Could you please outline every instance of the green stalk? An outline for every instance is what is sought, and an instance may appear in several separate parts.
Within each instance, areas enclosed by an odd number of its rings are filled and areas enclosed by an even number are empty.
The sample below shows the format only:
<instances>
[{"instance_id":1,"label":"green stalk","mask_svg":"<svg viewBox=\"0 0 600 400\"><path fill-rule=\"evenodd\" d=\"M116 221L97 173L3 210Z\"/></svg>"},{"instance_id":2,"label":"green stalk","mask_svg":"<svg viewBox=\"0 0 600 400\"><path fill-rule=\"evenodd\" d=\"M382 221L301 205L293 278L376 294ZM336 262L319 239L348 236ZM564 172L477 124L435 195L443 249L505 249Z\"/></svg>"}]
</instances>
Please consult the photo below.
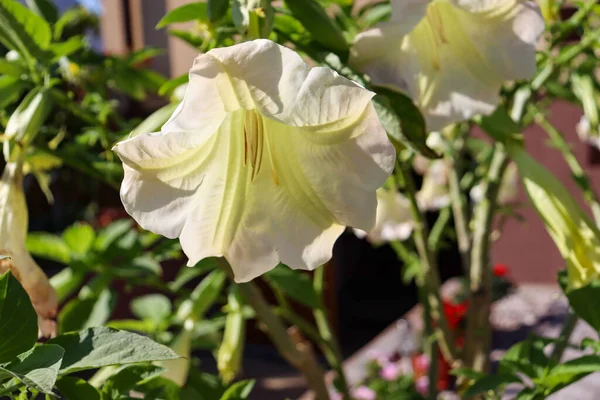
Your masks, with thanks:
<instances>
[{"instance_id":1,"label":"green stalk","mask_svg":"<svg viewBox=\"0 0 600 400\"><path fill-rule=\"evenodd\" d=\"M467 367L482 372L487 368L491 342L491 333L489 318L492 296L492 279L489 258L490 240L494 212L497 208L497 197L502 177L508 164L508 159L502 145L497 142L485 184L483 198L476 208L474 219L473 244L471 254L471 264L469 273L470 281L470 294L471 304L467 321L464 360Z\"/></svg>"},{"instance_id":2,"label":"green stalk","mask_svg":"<svg viewBox=\"0 0 600 400\"><path fill-rule=\"evenodd\" d=\"M461 192L460 181L459 161L462 150L462 145L458 144L458 148L448 151L445 156L445 160L448 166L449 176L449 189L454 221L457 237L459 251L464 275L467 275L471 264L470 258L471 240L468 222L469 222L466 196ZM456 140L462 142L463 138Z\"/></svg>"},{"instance_id":3,"label":"green stalk","mask_svg":"<svg viewBox=\"0 0 600 400\"><path fill-rule=\"evenodd\" d=\"M573 179L583 192L586 201L590 207L596 224L600 226L600 202L597 194L593 188L588 177L583 168L573 153L570 146L564 138L563 134L556 128L552 124L546 117L542 111L533 105L530 107L535 111L536 117L536 121L547 133L553 144L561 153L571 170Z\"/></svg>"},{"instance_id":4,"label":"green stalk","mask_svg":"<svg viewBox=\"0 0 600 400\"><path fill-rule=\"evenodd\" d=\"M560 333L558 337L550 357L550 365L555 365L559 363L563 355L563 354L569 343L570 338L580 318L574 313L570 312Z\"/></svg>"},{"instance_id":5,"label":"green stalk","mask_svg":"<svg viewBox=\"0 0 600 400\"><path fill-rule=\"evenodd\" d=\"M428 229L423 215L419 209L416 197L416 188L409 167L404 163L398 161L396 178L400 187L404 189L404 193L409 201L412 215L414 222L414 238L421 265L421 273L417 283L425 292L426 303L430 309L431 318L435 321L435 326L433 329L441 351L447 361L456 368L460 362L457 357L453 335L449 328L448 322L443 309L440 292L440 279L435 258L427 245Z\"/></svg>"},{"instance_id":6,"label":"green stalk","mask_svg":"<svg viewBox=\"0 0 600 400\"><path fill-rule=\"evenodd\" d=\"M254 310L258 319L263 323L263 325L278 351L289 363L303 373L309 387L315 394L315 400L329 400L329 394L325 382L323 369L316 361L309 347L303 343L295 343L293 339L289 336L285 327L279 317L275 314L257 286L252 282L238 284L241 294ZM231 277L233 276L231 267L225 259L221 257L218 261L220 267Z\"/></svg>"},{"instance_id":7,"label":"green stalk","mask_svg":"<svg viewBox=\"0 0 600 400\"><path fill-rule=\"evenodd\" d=\"M331 366L336 372L340 383L341 391L345 398L350 398L349 388L345 374L343 370L343 362L339 345L331 329L326 309L323 303L324 281L325 264L314 271L313 286L319 300L319 307L313 311L313 313L320 336L327 345L330 350L325 354Z\"/></svg>"}]
</instances>

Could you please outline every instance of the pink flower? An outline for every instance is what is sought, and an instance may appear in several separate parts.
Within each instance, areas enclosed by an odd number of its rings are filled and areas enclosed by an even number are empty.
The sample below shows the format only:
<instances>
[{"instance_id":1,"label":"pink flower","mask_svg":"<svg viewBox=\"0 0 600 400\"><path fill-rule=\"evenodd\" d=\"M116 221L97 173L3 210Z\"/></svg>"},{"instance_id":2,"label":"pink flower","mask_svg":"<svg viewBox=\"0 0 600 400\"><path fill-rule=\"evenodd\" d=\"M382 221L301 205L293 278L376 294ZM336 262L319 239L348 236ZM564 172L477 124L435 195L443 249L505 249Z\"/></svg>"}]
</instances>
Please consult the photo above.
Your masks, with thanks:
<instances>
[{"instance_id":1,"label":"pink flower","mask_svg":"<svg viewBox=\"0 0 600 400\"><path fill-rule=\"evenodd\" d=\"M402 373L401 369L399 365L395 363L389 363L384 366L383 367L380 372L380 376L384 379L388 381L392 381L397 379Z\"/></svg>"},{"instance_id":2,"label":"pink flower","mask_svg":"<svg viewBox=\"0 0 600 400\"><path fill-rule=\"evenodd\" d=\"M330 392L330 400L343 400L343 395L340 393L336 392L332 392L331 394Z\"/></svg>"},{"instance_id":3,"label":"pink flower","mask_svg":"<svg viewBox=\"0 0 600 400\"><path fill-rule=\"evenodd\" d=\"M429 387L429 380L428 376L422 376L416 380L415 385L418 392L422 394L427 394Z\"/></svg>"},{"instance_id":4,"label":"pink flower","mask_svg":"<svg viewBox=\"0 0 600 400\"><path fill-rule=\"evenodd\" d=\"M371 389L365 386L361 386L352 390L351 393L352 398L356 400L376 400L376 392Z\"/></svg>"}]
</instances>

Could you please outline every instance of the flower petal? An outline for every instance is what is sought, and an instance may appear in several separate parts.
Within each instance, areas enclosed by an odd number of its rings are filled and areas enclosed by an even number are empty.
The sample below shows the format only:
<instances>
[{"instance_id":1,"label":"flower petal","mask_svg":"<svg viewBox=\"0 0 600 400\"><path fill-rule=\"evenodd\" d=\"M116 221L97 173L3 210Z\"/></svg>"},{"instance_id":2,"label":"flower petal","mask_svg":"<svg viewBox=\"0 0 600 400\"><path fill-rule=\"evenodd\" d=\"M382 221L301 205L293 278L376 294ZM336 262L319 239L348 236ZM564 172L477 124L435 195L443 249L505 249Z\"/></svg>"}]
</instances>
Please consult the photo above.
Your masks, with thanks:
<instances>
[{"instance_id":1,"label":"flower petal","mask_svg":"<svg viewBox=\"0 0 600 400\"><path fill-rule=\"evenodd\" d=\"M260 39L230 47L214 49L207 53L207 57L212 57L220 63L227 74L231 88L238 101L239 107L246 109L257 109L262 115L283 123L296 126L310 126L327 124L349 116L360 114L364 109L374 94L351 81L326 68L317 67L310 69L298 54L294 51L268 40ZM235 107L229 106L227 111L234 111ZM195 65L191 73L195 73ZM264 70L268 67L268 73Z\"/></svg>"}]
</instances>

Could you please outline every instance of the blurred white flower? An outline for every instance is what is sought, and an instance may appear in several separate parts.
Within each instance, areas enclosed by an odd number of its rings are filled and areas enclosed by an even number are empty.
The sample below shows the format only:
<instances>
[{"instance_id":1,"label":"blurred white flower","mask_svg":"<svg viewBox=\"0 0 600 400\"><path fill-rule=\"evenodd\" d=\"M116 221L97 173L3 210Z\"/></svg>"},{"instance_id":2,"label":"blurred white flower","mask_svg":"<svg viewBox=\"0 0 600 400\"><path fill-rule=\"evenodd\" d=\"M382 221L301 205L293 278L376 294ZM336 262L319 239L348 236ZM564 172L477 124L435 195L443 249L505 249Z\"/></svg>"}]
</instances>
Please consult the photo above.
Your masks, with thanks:
<instances>
[{"instance_id":1,"label":"blurred white flower","mask_svg":"<svg viewBox=\"0 0 600 400\"><path fill-rule=\"evenodd\" d=\"M361 386L351 390L351 395L354 400L376 400L377 396L376 392L372 389L366 386Z\"/></svg>"},{"instance_id":2,"label":"blurred white flower","mask_svg":"<svg viewBox=\"0 0 600 400\"><path fill-rule=\"evenodd\" d=\"M189 85L183 101L160 132L139 135L116 145L114 149L124 163L125 176L121 189L121 197L126 209L144 228L171 238L178 237L191 265L209 256L223 256L230 262L237 282L251 280L282 262L296 269L313 269L330 259L334 242L347 226L368 230L375 224L376 199L375 192L386 180L395 165L395 151L379 121L371 101L373 93L325 68L309 68L297 53L268 40L256 40L225 48L214 49L196 59L190 73Z\"/></svg>"},{"instance_id":3,"label":"blurred white flower","mask_svg":"<svg viewBox=\"0 0 600 400\"><path fill-rule=\"evenodd\" d=\"M497 200L498 204L503 205L509 204L515 200L518 194L519 186L518 187L519 178L517 166L513 161L507 167L502 179L499 190ZM470 197L473 202L477 203L483 200L484 190L484 182L480 182L472 188L470 192Z\"/></svg>"},{"instance_id":4,"label":"blurred white flower","mask_svg":"<svg viewBox=\"0 0 600 400\"><path fill-rule=\"evenodd\" d=\"M600 131L592 132L592 128L589 120L584 114L580 119L580 120L576 126L576 131L579 137L583 142L600 149Z\"/></svg>"},{"instance_id":5,"label":"blurred white flower","mask_svg":"<svg viewBox=\"0 0 600 400\"><path fill-rule=\"evenodd\" d=\"M544 22L536 2L517 0L392 0L392 16L390 21L358 35L352 48L350 62L354 67L368 74L374 84L407 92L421 109L426 118L429 130L435 131L451 123L469 119L478 114L487 114L494 110L499 100L499 89L504 81L531 78L536 71L535 46L538 38L544 29Z\"/></svg>"},{"instance_id":6,"label":"blurred white flower","mask_svg":"<svg viewBox=\"0 0 600 400\"><path fill-rule=\"evenodd\" d=\"M170 380L180 387L184 386L187 381L190 367L194 322L192 319L187 319L184 323L181 331L174 339L170 346L173 351L181 357L179 358L160 362L161 366L167 369L162 375L165 378Z\"/></svg>"},{"instance_id":7,"label":"blurred white flower","mask_svg":"<svg viewBox=\"0 0 600 400\"><path fill-rule=\"evenodd\" d=\"M377 245L396 240L406 240L412 233L414 223L409 206L409 201L400 193L394 190L387 190L382 188L377 191L377 213L375 225L370 231L366 232L358 229L354 229L355 235L360 238L366 237L370 242Z\"/></svg>"},{"instance_id":8,"label":"blurred white flower","mask_svg":"<svg viewBox=\"0 0 600 400\"><path fill-rule=\"evenodd\" d=\"M443 208L450 204L450 197L448 183L448 167L446 163L443 159L435 160L430 163L424 174L422 185L419 191L416 195L419 206L422 210L433 211Z\"/></svg>"},{"instance_id":9,"label":"blurred white flower","mask_svg":"<svg viewBox=\"0 0 600 400\"><path fill-rule=\"evenodd\" d=\"M40 336L56 336L56 326L53 320L57 313L58 301L55 290L50 284L48 278L32 258L25 245L28 225L28 212L23 187L23 162L21 158L15 161L8 162L4 169L0 183L0 254L9 256L12 258L0 260L0 274L10 270L20 283L28 294L38 317Z\"/></svg>"}]
</instances>

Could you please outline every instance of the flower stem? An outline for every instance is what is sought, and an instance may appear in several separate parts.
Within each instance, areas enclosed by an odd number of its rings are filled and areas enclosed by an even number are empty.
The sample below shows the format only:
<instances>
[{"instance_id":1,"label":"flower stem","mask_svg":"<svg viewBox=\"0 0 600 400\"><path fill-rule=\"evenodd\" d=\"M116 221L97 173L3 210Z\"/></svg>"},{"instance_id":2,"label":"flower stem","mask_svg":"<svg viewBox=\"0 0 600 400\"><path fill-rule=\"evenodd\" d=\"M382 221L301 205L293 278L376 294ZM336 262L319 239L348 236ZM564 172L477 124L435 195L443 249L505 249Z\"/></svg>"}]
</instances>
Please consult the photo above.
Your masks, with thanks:
<instances>
[{"instance_id":1,"label":"flower stem","mask_svg":"<svg viewBox=\"0 0 600 400\"><path fill-rule=\"evenodd\" d=\"M270 306L263 296L261 292L253 282L237 284L241 293L254 310L258 319L262 322L273 343L281 355L293 366L303 373L309 387L315 394L315 399L320 400L329 400L329 396L326 384L324 378L324 371L316 361L309 346L304 343L296 343L288 333L284 325L279 318L272 310ZM224 270L232 277L232 272L231 267L225 259L222 258L218 260L220 267Z\"/></svg>"},{"instance_id":2,"label":"flower stem","mask_svg":"<svg viewBox=\"0 0 600 400\"><path fill-rule=\"evenodd\" d=\"M484 196L476 208L474 218L473 244L471 254L471 264L469 273L470 281L470 293L471 305L467 321L467 325L464 358L467 367L482 372L488 367L488 358L491 342L491 333L489 319L492 296L492 282L491 269L489 265L489 254L493 217L494 212L497 208L497 197L502 177L508 164L507 154L501 144L496 143L486 181L484 183Z\"/></svg>"},{"instance_id":3,"label":"flower stem","mask_svg":"<svg viewBox=\"0 0 600 400\"><path fill-rule=\"evenodd\" d=\"M324 273L326 264L314 270L313 287L319 300L319 307L313 310L313 313L320 336L327 345L328 350L325 354L331 367L336 371L337 377L341 391L345 398L350 398L349 388L343 368L341 352L336 338L331 329L326 309L323 303L324 281Z\"/></svg>"},{"instance_id":4,"label":"flower stem","mask_svg":"<svg viewBox=\"0 0 600 400\"><path fill-rule=\"evenodd\" d=\"M532 108L535 112L536 116L536 121L547 133L553 144L561 153L571 170L573 179L582 190L586 201L590 207L596 224L600 226L600 202L597 194L594 190L587 175L579 162L573 153L570 146L564 138L563 134L547 119L543 112L533 105Z\"/></svg>"},{"instance_id":5,"label":"flower stem","mask_svg":"<svg viewBox=\"0 0 600 400\"><path fill-rule=\"evenodd\" d=\"M460 182L459 162L462 151L463 138L458 138L455 142L455 148L448 151L445 156L445 160L448 166L449 176L449 188L451 203L454 219L460 257L464 274L467 275L470 267L470 263L471 240L469 231L467 202L465 196L461 193Z\"/></svg>"},{"instance_id":6,"label":"flower stem","mask_svg":"<svg viewBox=\"0 0 600 400\"><path fill-rule=\"evenodd\" d=\"M416 190L413 178L411 172L406 163L398 161L396 178L400 187L404 189L404 193L409 201L412 215L414 222L414 238L421 265L421 273L417 283L425 292L424 295L427 304L430 308L431 317L435 322L434 332L442 353L446 359L452 364L459 362L456 355L453 336L449 328L448 322L444 313L441 300L440 289L440 279L436 261L427 245L428 229L424 217L418 207L416 196Z\"/></svg>"}]
</instances>

